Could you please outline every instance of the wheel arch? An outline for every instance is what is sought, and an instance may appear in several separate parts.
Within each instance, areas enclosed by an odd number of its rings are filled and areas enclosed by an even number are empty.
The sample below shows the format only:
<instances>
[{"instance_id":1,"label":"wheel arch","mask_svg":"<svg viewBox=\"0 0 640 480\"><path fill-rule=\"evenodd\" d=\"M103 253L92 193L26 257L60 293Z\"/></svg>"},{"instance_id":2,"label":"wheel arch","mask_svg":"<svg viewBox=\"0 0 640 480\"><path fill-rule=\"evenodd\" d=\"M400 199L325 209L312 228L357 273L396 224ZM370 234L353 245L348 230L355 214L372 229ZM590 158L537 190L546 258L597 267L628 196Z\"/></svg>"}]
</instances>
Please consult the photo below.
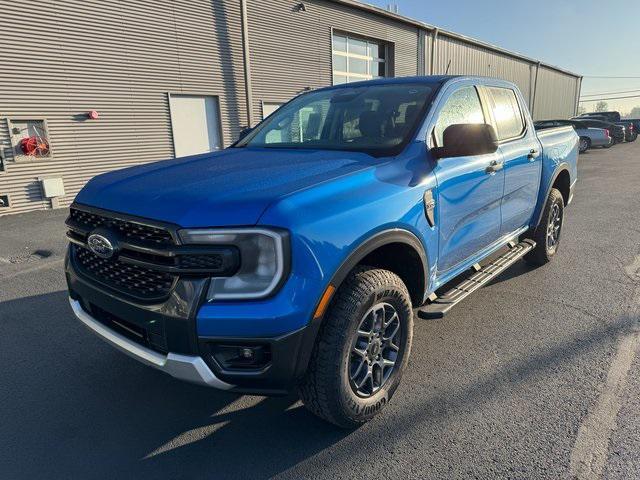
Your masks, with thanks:
<instances>
[{"instance_id":1,"label":"wheel arch","mask_svg":"<svg viewBox=\"0 0 640 480\"><path fill-rule=\"evenodd\" d=\"M417 306L423 303L427 284L428 262L426 252L422 243L413 233L404 229L393 229L380 232L367 239L351 252L332 277L331 283L337 290L352 269L358 265L365 265L387 269L397 274L403 281L409 291L413 303Z\"/></svg>"},{"instance_id":2,"label":"wheel arch","mask_svg":"<svg viewBox=\"0 0 640 480\"><path fill-rule=\"evenodd\" d=\"M563 197L564 202L565 206L569 203L570 193L570 187L571 183L569 169L563 169L558 172L553 181L550 188L555 188L559 190Z\"/></svg>"},{"instance_id":3,"label":"wheel arch","mask_svg":"<svg viewBox=\"0 0 640 480\"><path fill-rule=\"evenodd\" d=\"M378 260L378 265L369 265L374 267L384 265L383 259L388 258L382 253L392 253L392 249L404 248L403 252L409 256L404 259L409 258L420 259L413 275L421 277L422 284L407 285L412 299L416 306L420 305L424 302L427 283L428 263L427 255L423 245L416 235L405 229L395 228L379 232L366 239L352 251L340 265L328 284L337 290L351 271L358 265L363 265L363 261L369 261ZM324 319L325 310L321 315L312 317L308 326L305 330L301 348L299 350L296 371L296 375L299 379L305 373L319 332ZM315 304L317 309L325 293L325 289ZM392 270L406 282L405 277Z\"/></svg>"},{"instance_id":4,"label":"wheel arch","mask_svg":"<svg viewBox=\"0 0 640 480\"><path fill-rule=\"evenodd\" d=\"M548 184L544 197L539 198L540 204L537 209L538 213L533 224L534 228L538 227L540 223L544 209L544 206L548 198L552 188L559 188L566 206L568 204L571 194L570 192L571 188L571 176L568 164L564 163L557 168Z\"/></svg>"}]
</instances>

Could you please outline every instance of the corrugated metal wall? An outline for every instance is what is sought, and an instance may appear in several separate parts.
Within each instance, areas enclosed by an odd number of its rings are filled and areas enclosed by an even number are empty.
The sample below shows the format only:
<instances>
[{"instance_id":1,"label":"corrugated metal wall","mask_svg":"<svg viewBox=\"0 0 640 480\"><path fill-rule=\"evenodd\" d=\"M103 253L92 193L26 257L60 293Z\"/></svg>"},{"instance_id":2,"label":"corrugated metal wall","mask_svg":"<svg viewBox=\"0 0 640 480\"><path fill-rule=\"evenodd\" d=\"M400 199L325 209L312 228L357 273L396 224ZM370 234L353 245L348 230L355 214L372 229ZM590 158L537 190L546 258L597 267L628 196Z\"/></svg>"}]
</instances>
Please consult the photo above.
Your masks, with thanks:
<instances>
[{"instance_id":1,"label":"corrugated metal wall","mask_svg":"<svg viewBox=\"0 0 640 480\"><path fill-rule=\"evenodd\" d=\"M0 172L0 194L9 193L12 207L7 214L50 207L49 201L42 198L38 176L63 176L67 196L60 198L62 206L68 204L88 179L99 173L139 163L171 158L173 153L167 92L219 95L225 144L236 138L239 125L246 122L239 1L183 0L160 2L149 0L67 0L63 2L2 2L2 34L0 38L0 143L10 141L6 119L18 116L48 120L53 158L29 163L15 163L7 146L6 172ZM99 120L85 120L83 114L94 109L100 113ZM38 13L34 16L25 16L25 12Z\"/></svg>"},{"instance_id":2,"label":"corrugated metal wall","mask_svg":"<svg viewBox=\"0 0 640 480\"><path fill-rule=\"evenodd\" d=\"M535 98L534 114L535 120L564 118L575 113L577 105L577 99L579 95L579 79L548 68L541 65L538 77Z\"/></svg>"},{"instance_id":3,"label":"corrugated metal wall","mask_svg":"<svg viewBox=\"0 0 640 480\"><path fill-rule=\"evenodd\" d=\"M434 74L444 74L448 70L448 74L476 75L498 77L515 83L520 89L525 99L530 102L532 91L532 66L530 62L508 56L504 54L488 50L484 47L446 36L441 33L437 36L434 69Z\"/></svg>"},{"instance_id":4,"label":"corrugated metal wall","mask_svg":"<svg viewBox=\"0 0 640 480\"><path fill-rule=\"evenodd\" d=\"M306 88L316 88L332 84L331 30L333 29L385 41L393 44L395 56L394 65L394 76L418 75L418 28L394 20L339 4L318 0L304 1L305 11L295 11L295 2L277 0L253 0L248 2L249 36L251 59L254 118L262 119L261 102L285 102Z\"/></svg>"},{"instance_id":5,"label":"corrugated metal wall","mask_svg":"<svg viewBox=\"0 0 640 480\"><path fill-rule=\"evenodd\" d=\"M53 158L29 163L16 163L7 147L6 171L0 171L0 195L8 193L13 207L0 210L0 215L50 207L50 201L43 198L38 177L62 176L67 193L59 202L66 206L88 179L97 174L130 165L173 157L168 92L219 96L224 145L235 141L240 127L247 124L240 0L174 0L168 3L151 0L70 0L63 2L38 2L36 7L26 0L2 1L2 34L0 38L0 147L10 139L6 118L26 117L48 120ZM304 12L295 8L298 2L287 0L246 0L251 65L252 107L254 123L262 117L262 102L285 102L306 88L315 88L331 84L331 31L337 30L392 43L391 73L398 76L446 72L460 74L497 76L517 83L528 101L532 101L537 62L482 45L448 32L440 32L434 45L432 28L347 0L306 0ZM579 77L542 66L539 71L534 118L566 117L573 114L579 90ZM101 114L99 120L86 120L85 112L95 109ZM24 12L37 10L37 21L29 21Z\"/></svg>"}]
</instances>

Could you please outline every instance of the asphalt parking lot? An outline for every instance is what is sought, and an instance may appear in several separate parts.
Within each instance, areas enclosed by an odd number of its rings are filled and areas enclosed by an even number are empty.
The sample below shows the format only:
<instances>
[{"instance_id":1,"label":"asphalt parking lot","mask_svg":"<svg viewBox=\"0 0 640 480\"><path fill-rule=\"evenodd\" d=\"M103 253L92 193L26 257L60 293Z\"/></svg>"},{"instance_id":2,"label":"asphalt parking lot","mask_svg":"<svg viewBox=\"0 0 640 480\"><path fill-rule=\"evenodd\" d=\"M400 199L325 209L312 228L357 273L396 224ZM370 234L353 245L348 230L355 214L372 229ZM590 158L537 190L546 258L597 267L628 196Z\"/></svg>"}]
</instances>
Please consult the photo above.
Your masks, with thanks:
<instances>
[{"instance_id":1,"label":"asphalt parking lot","mask_svg":"<svg viewBox=\"0 0 640 480\"><path fill-rule=\"evenodd\" d=\"M68 306L62 270L65 211L52 211L0 218L0 478L185 478L421 478L640 478L640 327L640 142L585 153L579 160L579 181L574 201L567 211L560 251L554 263L532 270L521 262L475 294L442 321L416 320L413 354L401 388L383 414L355 432L338 430L309 414L294 397L270 398L232 395L182 383L142 365L111 348L77 322Z\"/></svg>"}]
</instances>

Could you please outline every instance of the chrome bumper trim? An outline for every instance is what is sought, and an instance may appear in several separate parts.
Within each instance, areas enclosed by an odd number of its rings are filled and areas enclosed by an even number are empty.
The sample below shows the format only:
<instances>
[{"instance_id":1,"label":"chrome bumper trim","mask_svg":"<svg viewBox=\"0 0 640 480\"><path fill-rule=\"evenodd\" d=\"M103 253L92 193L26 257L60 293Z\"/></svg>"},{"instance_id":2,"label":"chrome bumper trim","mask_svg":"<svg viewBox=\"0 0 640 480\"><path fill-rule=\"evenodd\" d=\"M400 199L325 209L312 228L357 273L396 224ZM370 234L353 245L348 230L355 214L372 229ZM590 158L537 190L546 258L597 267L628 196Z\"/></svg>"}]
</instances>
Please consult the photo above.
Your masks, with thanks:
<instances>
[{"instance_id":1,"label":"chrome bumper trim","mask_svg":"<svg viewBox=\"0 0 640 480\"><path fill-rule=\"evenodd\" d=\"M70 305L78 319L91 330L106 341L128 355L145 364L153 367L179 379L224 390L232 389L234 386L217 378L200 356L191 356L172 353L164 355L142 346L104 325L86 312L78 301L69 298Z\"/></svg>"}]
</instances>

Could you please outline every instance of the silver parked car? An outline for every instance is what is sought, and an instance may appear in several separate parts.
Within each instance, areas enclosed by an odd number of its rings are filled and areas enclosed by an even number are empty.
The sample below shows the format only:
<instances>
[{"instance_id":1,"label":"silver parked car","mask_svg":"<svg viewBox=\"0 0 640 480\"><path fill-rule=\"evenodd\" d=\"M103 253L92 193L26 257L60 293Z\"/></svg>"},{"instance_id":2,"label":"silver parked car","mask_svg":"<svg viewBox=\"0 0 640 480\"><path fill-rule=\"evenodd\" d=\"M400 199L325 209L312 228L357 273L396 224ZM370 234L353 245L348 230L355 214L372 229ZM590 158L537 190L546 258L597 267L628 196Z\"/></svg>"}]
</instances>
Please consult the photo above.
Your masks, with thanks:
<instances>
[{"instance_id":1,"label":"silver parked car","mask_svg":"<svg viewBox=\"0 0 640 480\"><path fill-rule=\"evenodd\" d=\"M536 129L543 129L569 125L573 127L579 137L579 152L583 153L590 148L595 147L600 147L609 148L613 143L609 130L601 128L587 127L579 120L547 120L543 121L535 122Z\"/></svg>"}]
</instances>

